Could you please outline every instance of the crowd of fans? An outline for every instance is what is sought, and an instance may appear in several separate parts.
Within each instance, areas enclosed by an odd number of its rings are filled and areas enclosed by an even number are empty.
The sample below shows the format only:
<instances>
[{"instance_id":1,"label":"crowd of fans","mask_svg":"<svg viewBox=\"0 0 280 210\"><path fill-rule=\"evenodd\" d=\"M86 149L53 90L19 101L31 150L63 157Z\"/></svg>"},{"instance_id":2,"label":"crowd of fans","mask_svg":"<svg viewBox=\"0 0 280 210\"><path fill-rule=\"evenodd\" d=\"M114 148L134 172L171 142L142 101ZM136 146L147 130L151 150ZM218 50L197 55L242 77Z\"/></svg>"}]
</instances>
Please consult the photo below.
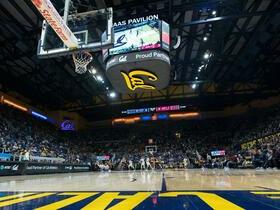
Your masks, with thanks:
<instances>
[{"instance_id":1,"label":"crowd of fans","mask_svg":"<svg viewBox=\"0 0 280 210\"><path fill-rule=\"evenodd\" d=\"M7 107L0 105L0 153L12 154L12 160L25 161L32 161L34 157L45 157L45 160L52 160L51 158L55 158L54 160L58 160L63 159L67 162L79 162L80 157L75 150L71 150L67 142L55 127L47 122L42 121L38 119L33 118L32 116L20 111Z\"/></svg>"},{"instance_id":2,"label":"crowd of fans","mask_svg":"<svg viewBox=\"0 0 280 210\"><path fill-rule=\"evenodd\" d=\"M274 107L267 110L253 110L245 115L226 118L197 120L173 122L169 121L130 125L122 127L114 127L92 131L74 132L62 132L49 123L35 118L23 112L4 106L0 105L0 154L11 154L10 161L60 161L66 163L92 164L93 169L102 170L109 170L113 169L122 170L176 168L280 168L280 112L279 107ZM226 155L213 156L210 151L224 150ZM146 146L152 146L149 150Z\"/></svg>"}]
</instances>

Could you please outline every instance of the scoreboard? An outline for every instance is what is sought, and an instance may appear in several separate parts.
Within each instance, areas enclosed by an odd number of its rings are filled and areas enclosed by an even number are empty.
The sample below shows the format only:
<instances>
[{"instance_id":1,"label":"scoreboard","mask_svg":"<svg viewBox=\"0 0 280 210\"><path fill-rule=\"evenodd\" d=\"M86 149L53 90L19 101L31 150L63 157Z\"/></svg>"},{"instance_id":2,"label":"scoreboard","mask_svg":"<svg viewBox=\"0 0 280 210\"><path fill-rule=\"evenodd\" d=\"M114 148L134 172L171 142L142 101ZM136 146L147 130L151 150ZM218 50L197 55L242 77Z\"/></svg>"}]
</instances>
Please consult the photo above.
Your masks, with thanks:
<instances>
[{"instance_id":1,"label":"scoreboard","mask_svg":"<svg viewBox=\"0 0 280 210\"><path fill-rule=\"evenodd\" d=\"M168 86L170 79L170 68L169 47L170 41L169 28L169 24L161 20L159 20L158 15L150 15L152 16L142 17L125 21L120 21L114 24L114 46L110 49L103 50L103 58L106 64L106 74L116 91L123 93L130 93L158 90L162 89Z\"/></svg>"}]
</instances>

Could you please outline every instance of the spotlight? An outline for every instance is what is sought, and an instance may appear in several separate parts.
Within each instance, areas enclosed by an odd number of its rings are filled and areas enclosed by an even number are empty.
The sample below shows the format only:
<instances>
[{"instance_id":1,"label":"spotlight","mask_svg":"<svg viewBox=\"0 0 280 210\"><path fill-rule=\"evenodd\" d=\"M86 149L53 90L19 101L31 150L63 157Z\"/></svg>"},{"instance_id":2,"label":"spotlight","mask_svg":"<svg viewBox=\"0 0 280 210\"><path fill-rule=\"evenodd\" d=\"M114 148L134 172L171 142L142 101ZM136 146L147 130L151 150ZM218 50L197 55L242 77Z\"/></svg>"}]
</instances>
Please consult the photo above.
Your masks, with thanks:
<instances>
[{"instance_id":1,"label":"spotlight","mask_svg":"<svg viewBox=\"0 0 280 210\"><path fill-rule=\"evenodd\" d=\"M196 84L192 84L191 88L192 86L192 89L194 89L198 86Z\"/></svg>"},{"instance_id":2,"label":"spotlight","mask_svg":"<svg viewBox=\"0 0 280 210\"><path fill-rule=\"evenodd\" d=\"M197 78L199 77L195 77L195 80L199 79Z\"/></svg>"},{"instance_id":3,"label":"spotlight","mask_svg":"<svg viewBox=\"0 0 280 210\"><path fill-rule=\"evenodd\" d=\"M203 56L204 59L209 59L210 57L210 53L209 52L205 52Z\"/></svg>"},{"instance_id":4,"label":"spotlight","mask_svg":"<svg viewBox=\"0 0 280 210\"><path fill-rule=\"evenodd\" d=\"M202 65L198 68L198 72L200 72L204 66L205 65Z\"/></svg>"},{"instance_id":5,"label":"spotlight","mask_svg":"<svg viewBox=\"0 0 280 210\"><path fill-rule=\"evenodd\" d=\"M109 90L109 87L106 87L106 90Z\"/></svg>"},{"instance_id":6,"label":"spotlight","mask_svg":"<svg viewBox=\"0 0 280 210\"><path fill-rule=\"evenodd\" d=\"M116 97L116 93L114 92L110 92L109 94L110 98L115 98Z\"/></svg>"},{"instance_id":7,"label":"spotlight","mask_svg":"<svg viewBox=\"0 0 280 210\"><path fill-rule=\"evenodd\" d=\"M205 64L202 65L198 68L202 69L204 66L205 68Z\"/></svg>"},{"instance_id":8,"label":"spotlight","mask_svg":"<svg viewBox=\"0 0 280 210\"><path fill-rule=\"evenodd\" d=\"M217 13L217 11L215 10L214 11L213 9L212 14L214 17Z\"/></svg>"},{"instance_id":9,"label":"spotlight","mask_svg":"<svg viewBox=\"0 0 280 210\"><path fill-rule=\"evenodd\" d=\"M96 77L97 80L102 82L103 80L102 76L98 75Z\"/></svg>"},{"instance_id":10,"label":"spotlight","mask_svg":"<svg viewBox=\"0 0 280 210\"><path fill-rule=\"evenodd\" d=\"M205 37L204 35L203 40L205 43L208 39L208 37L206 36Z\"/></svg>"},{"instance_id":11,"label":"spotlight","mask_svg":"<svg viewBox=\"0 0 280 210\"><path fill-rule=\"evenodd\" d=\"M90 70L90 71L92 74L96 74L97 72L97 70L96 69L92 67Z\"/></svg>"}]
</instances>

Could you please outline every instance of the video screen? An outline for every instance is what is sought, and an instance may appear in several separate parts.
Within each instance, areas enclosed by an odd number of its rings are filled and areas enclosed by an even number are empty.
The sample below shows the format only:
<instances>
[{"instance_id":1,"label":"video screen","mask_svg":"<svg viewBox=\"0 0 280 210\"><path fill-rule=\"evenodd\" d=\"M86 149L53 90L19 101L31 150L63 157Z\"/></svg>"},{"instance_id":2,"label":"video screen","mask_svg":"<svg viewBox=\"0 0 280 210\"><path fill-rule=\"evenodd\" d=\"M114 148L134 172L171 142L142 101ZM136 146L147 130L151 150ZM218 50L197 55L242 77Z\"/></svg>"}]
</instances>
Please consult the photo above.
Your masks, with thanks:
<instances>
[{"instance_id":1,"label":"video screen","mask_svg":"<svg viewBox=\"0 0 280 210\"><path fill-rule=\"evenodd\" d=\"M213 151L211 152L211 156L225 156L225 150L222 150L218 151Z\"/></svg>"},{"instance_id":2,"label":"video screen","mask_svg":"<svg viewBox=\"0 0 280 210\"><path fill-rule=\"evenodd\" d=\"M131 24L123 26L115 26L114 29L115 36L114 47L109 50L109 54L111 55L115 55L124 53L128 53L134 51L139 51L149 49L153 49L160 48L161 46L160 41L161 43L160 36L160 21L158 20L149 20L136 24Z\"/></svg>"}]
</instances>

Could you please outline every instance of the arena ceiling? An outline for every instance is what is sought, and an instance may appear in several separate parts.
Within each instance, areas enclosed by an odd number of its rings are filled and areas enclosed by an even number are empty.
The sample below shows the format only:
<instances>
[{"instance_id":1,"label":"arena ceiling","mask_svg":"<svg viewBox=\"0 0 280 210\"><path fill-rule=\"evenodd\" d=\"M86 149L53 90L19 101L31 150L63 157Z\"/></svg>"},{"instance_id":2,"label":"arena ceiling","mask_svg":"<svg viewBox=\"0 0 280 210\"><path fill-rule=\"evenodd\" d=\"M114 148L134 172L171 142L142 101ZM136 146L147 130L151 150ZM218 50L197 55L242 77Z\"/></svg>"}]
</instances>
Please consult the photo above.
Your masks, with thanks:
<instances>
[{"instance_id":1,"label":"arena ceiling","mask_svg":"<svg viewBox=\"0 0 280 210\"><path fill-rule=\"evenodd\" d=\"M232 96L241 94L258 96L279 94L280 85L279 81L280 47L280 1L268 0L148 0L75 0L75 4L82 10L89 10L107 7L114 7L114 20L145 16L158 13L160 17L171 25L172 46L177 42L179 36L182 44L176 49L171 48L172 69L170 87L165 90L148 93L119 95L114 99L109 97L105 87L111 87L108 81L105 77L105 85L95 80L90 73L79 75L75 74L73 63L70 57L56 58L45 60L39 60L36 55L37 45L41 30L42 18L33 5L30 0L1 0L0 5L0 83L4 92L15 91L30 99L33 105L43 105L53 109L82 110L114 104L126 104L159 100L166 101L182 99L189 97L195 97L202 98L214 96L217 101L219 96L227 96L234 100ZM95 53L95 67L104 74L105 70L100 53ZM203 64L203 56L205 52L211 52L212 56L207 65L200 69ZM53 3L61 4L62 0L52 0ZM207 41L202 40L207 35ZM217 12L213 16L213 11Z\"/></svg>"}]
</instances>

